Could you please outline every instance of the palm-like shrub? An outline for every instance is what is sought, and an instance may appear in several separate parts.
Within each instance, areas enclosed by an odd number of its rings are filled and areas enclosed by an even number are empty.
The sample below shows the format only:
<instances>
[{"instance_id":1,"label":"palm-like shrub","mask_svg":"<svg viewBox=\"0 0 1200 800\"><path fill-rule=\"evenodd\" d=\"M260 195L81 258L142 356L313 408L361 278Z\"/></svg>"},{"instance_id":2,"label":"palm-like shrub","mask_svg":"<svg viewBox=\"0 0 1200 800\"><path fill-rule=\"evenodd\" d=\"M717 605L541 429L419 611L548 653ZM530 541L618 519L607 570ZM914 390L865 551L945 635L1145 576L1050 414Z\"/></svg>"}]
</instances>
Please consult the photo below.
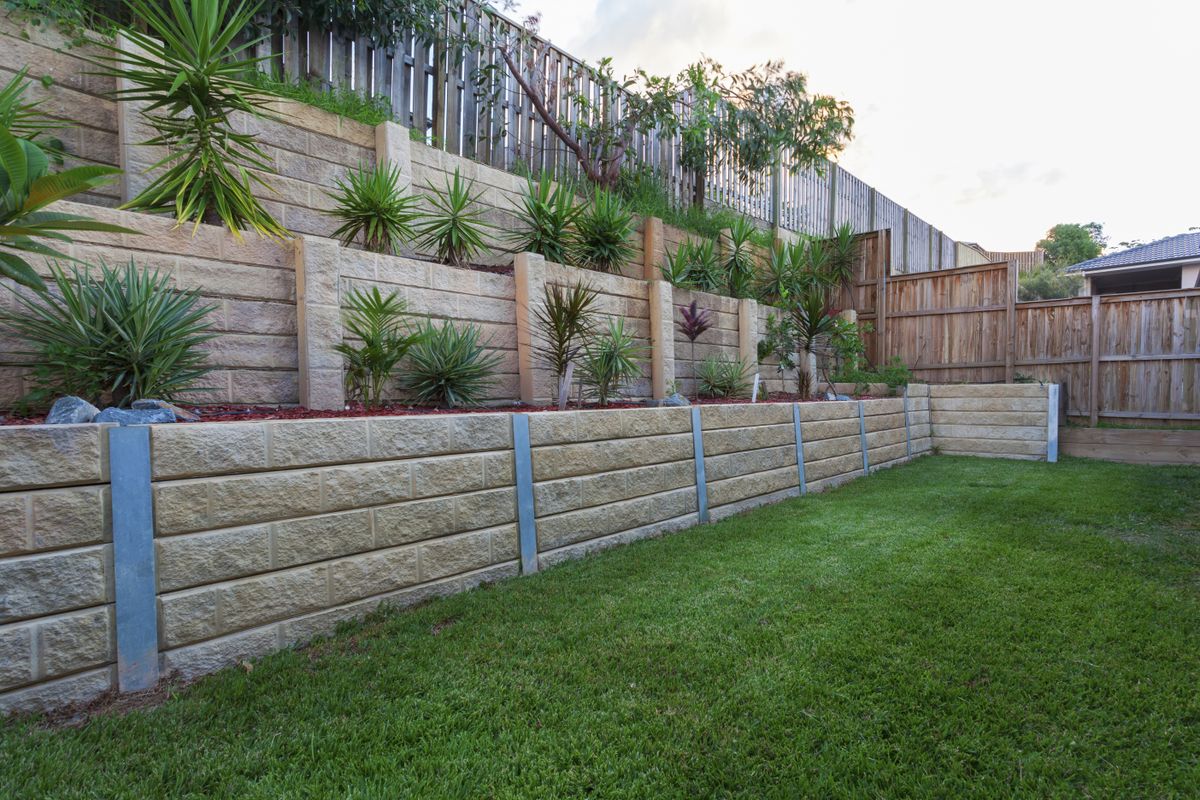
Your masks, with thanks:
<instances>
[{"instance_id":1,"label":"palm-like shrub","mask_svg":"<svg viewBox=\"0 0 1200 800\"><path fill-rule=\"evenodd\" d=\"M51 175L47 173L49 161L44 152L33 142L15 137L8 129L0 126L0 274L32 289L45 292L45 283L23 256L26 252L56 258L67 258L44 241L68 243L72 241L68 231L85 230L124 233L137 233L131 230L72 214L43 210L52 203L92 189L107 182L119 170L103 166L80 166Z\"/></svg>"},{"instance_id":2,"label":"palm-like shrub","mask_svg":"<svg viewBox=\"0 0 1200 800\"><path fill-rule=\"evenodd\" d=\"M534 316L542 342L540 349L542 356L556 377L558 409L565 409L575 367L578 360L593 332L597 291L578 282L570 288L551 284L545 286L542 306L534 310Z\"/></svg>"},{"instance_id":3,"label":"palm-like shrub","mask_svg":"<svg viewBox=\"0 0 1200 800\"><path fill-rule=\"evenodd\" d=\"M586 347L581 372L582 382L596 398L599 406L606 406L614 395L624 386L643 374L637 359L644 358L645 350L625 327L624 318L611 319L606 330L589 341Z\"/></svg>"},{"instance_id":4,"label":"palm-like shrub","mask_svg":"<svg viewBox=\"0 0 1200 800\"><path fill-rule=\"evenodd\" d=\"M826 277L831 284L843 287L848 290L852 288L854 279L854 269L857 261L858 247L854 228L848 223L843 223L836 228L832 237L823 243L827 256L825 267Z\"/></svg>"},{"instance_id":5,"label":"palm-like shrub","mask_svg":"<svg viewBox=\"0 0 1200 800\"><path fill-rule=\"evenodd\" d=\"M748 297L752 296L755 273L755 261L752 238L756 232L756 228L752 221L745 217L739 217L730 225L728 239L728 251L725 255L724 266L729 294L734 297Z\"/></svg>"},{"instance_id":6,"label":"palm-like shrub","mask_svg":"<svg viewBox=\"0 0 1200 800\"><path fill-rule=\"evenodd\" d=\"M527 194L521 198L517 214L525 229L511 232L506 239L513 243L513 252L532 252L543 256L546 260L557 263L567 263L573 227L584 207L576 205L573 188L561 183L556 184L544 175L536 184L529 179Z\"/></svg>"},{"instance_id":7,"label":"palm-like shrub","mask_svg":"<svg viewBox=\"0 0 1200 800\"><path fill-rule=\"evenodd\" d=\"M348 399L374 407L381 403L383 392L397 365L421 338L421 334L409 329L405 322L406 303L394 291L384 297L377 286L367 291L355 289L347 297L347 308L343 313L344 327L355 341L344 341L334 348L343 356L345 363L344 379Z\"/></svg>"},{"instance_id":8,"label":"palm-like shrub","mask_svg":"<svg viewBox=\"0 0 1200 800\"><path fill-rule=\"evenodd\" d=\"M700 396L720 398L729 398L745 394L750 388L749 368L745 362L721 355L708 357L696 367L696 376L698 384L698 392Z\"/></svg>"},{"instance_id":9,"label":"palm-like shrub","mask_svg":"<svg viewBox=\"0 0 1200 800\"><path fill-rule=\"evenodd\" d=\"M418 200L415 196L401 193L399 168L393 164L378 164L371 167L361 166L337 182L335 191L330 195L337 205L329 213L343 223L332 235L348 245L361 238L364 248L378 253L397 254L401 245L412 241L416 235L414 224L420 215L417 209Z\"/></svg>"},{"instance_id":10,"label":"palm-like shrub","mask_svg":"<svg viewBox=\"0 0 1200 800\"><path fill-rule=\"evenodd\" d=\"M634 247L629 241L634 230L633 215L618 195L597 189L588 207L578 218L572 251L575 261L579 266L603 272L619 272L622 266L633 257Z\"/></svg>"},{"instance_id":11,"label":"palm-like shrub","mask_svg":"<svg viewBox=\"0 0 1200 800\"><path fill-rule=\"evenodd\" d=\"M668 252L666 262L661 268L664 279L680 288L693 288L713 292L721 291L727 286L723 266L711 240L698 240L682 242L673 254Z\"/></svg>"},{"instance_id":12,"label":"palm-like shrub","mask_svg":"<svg viewBox=\"0 0 1200 800\"><path fill-rule=\"evenodd\" d=\"M480 328L471 323L458 328L448 320L438 325L428 321L418 330L421 340L411 349L405 384L418 403L430 403L445 407L480 405L486 392L496 381L494 373L500 361L499 355L488 353L486 343L481 342Z\"/></svg>"},{"instance_id":13,"label":"palm-like shrub","mask_svg":"<svg viewBox=\"0 0 1200 800\"><path fill-rule=\"evenodd\" d=\"M125 405L136 398L175 399L186 392L199 390L194 383L211 371L200 346L214 337L204 318L215 307L200 304L197 291L173 292L170 276L138 268L131 262L120 269L101 264L98 269L73 267L69 273L57 261L48 265L59 293L16 294L17 310L0 310L0 323L32 346L22 354L34 360L34 390L30 399L36 406L59 394L74 394L99 404Z\"/></svg>"},{"instance_id":14,"label":"palm-like shrub","mask_svg":"<svg viewBox=\"0 0 1200 800\"><path fill-rule=\"evenodd\" d=\"M431 185L426 185L430 193L427 198L432 207L417 226L418 246L435 254L441 261L456 266L466 265L471 258L488 250L483 238L485 231L494 226L484 220L483 213L476 205L481 193L472 193L474 181L465 181L456 168L452 178L447 179L444 192L440 192Z\"/></svg>"},{"instance_id":15,"label":"palm-like shrub","mask_svg":"<svg viewBox=\"0 0 1200 800\"><path fill-rule=\"evenodd\" d=\"M259 4L218 0L125 0L126 9L139 26L121 31L135 48L123 51L115 42L97 42L108 51L98 63L101 74L129 81L130 87L116 92L117 100L145 102L144 115L156 134L144 144L166 148L167 155L150 170L160 170L150 185L124 206L136 210L174 213L179 223L218 219L236 234L249 228L263 235L284 237L288 234L252 194L253 184L269 188L257 173L274 173L274 167L251 133L239 131L232 117L238 112L261 117L268 98L246 78L262 58L253 55L262 39L242 36L253 24Z\"/></svg>"},{"instance_id":16,"label":"palm-like shrub","mask_svg":"<svg viewBox=\"0 0 1200 800\"><path fill-rule=\"evenodd\" d=\"M785 304L794 291L796 284L796 270L792 244L780 241L771 251L767 261L762 264L757 272L754 284L754 290L759 301L769 305L780 306Z\"/></svg>"},{"instance_id":17,"label":"palm-like shrub","mask_svg":"<svg viewBox=\"0 0 1200 800\"><path fill-rule=\"evenodd\" d=\"M50 155L55 164L62 166L62 141L43 135L65 127L65 123L47 116L38 109L42 101L30 101L25 98L25 92L30 83L27 77L28 67L22 67L0 91L0 126L9 131L13 136L35 142Z\"/></svg>"}]
</instances>

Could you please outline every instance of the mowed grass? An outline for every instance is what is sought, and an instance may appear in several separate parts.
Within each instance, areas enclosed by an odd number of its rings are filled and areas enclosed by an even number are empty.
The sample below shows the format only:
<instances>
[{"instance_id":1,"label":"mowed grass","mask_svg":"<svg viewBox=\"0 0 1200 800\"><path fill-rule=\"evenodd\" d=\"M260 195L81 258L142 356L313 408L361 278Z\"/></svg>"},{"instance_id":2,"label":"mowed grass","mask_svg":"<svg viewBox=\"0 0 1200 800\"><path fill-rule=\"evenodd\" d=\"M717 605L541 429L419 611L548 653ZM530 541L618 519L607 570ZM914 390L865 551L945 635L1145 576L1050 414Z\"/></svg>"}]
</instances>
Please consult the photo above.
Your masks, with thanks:
<instances>
[{"instance_id":1,"label":"mowed grass","mask_svg":"<svg viewBox=\"0 0 1200 800\"><path fill-rule=\"evenodd\" d=\"M95 718L80 728L48 729L30 721L0 726L0 797L444 798L449 797L1189 797L1200 791L1200 470L1065 460L1057 465L934 456L813 496L658 540L644 542L412 610L380 614L313 647L281 653L201 681L156 709Z\"/></svg>"}]
</instances>

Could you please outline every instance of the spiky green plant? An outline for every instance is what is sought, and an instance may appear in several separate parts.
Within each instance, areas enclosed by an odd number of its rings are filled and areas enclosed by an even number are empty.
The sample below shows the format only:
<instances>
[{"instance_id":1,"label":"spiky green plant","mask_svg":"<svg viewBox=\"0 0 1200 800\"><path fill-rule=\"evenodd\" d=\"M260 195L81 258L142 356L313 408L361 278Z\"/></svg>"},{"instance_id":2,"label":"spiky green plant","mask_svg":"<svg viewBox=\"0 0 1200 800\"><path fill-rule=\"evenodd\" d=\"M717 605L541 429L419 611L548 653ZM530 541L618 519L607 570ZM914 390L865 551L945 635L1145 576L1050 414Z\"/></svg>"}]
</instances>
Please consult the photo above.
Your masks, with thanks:
<instances>
[{"instance_id":1,"label":"spiky green plant","mask_svg":"<svg viewBox=\"0 0 1200 800\"><path fill-rule=\"evenodd\" d=\"M246 78L266 56L254 55L263 38L243 35L253 24L260 4L224 0L125 0L126 12L140 24L120 32L135 47L123 50L115 41L101 40L96 43L107 51L96 63L101 75L122 79L130 86L116 91L118 101L146 103L143 114L156 134L143 144L165 148L167 155L151 167L152 183L122 207L143 211L173 213L179 224L219 220L238 236L246 228L268 237L286 237L289 232L267 212L253 193L254 186L271 189L259 175L274 173L273 163L256 142L255 134L239 130L233 115L263 116L268 97Z\"/></svg>"},{"instance_id":2,"label":"spiky green plant","mask_svg":"<svg viewBox=\"0 0 1200 800\"><path fill-rule=\"evenodd\" d=\"M555 376L558 409L565 410L574 370L595 327L595 310L598 294L596 290L577 282L570 288L550 283L545 286L542 306L533 310L541 341L539 351Z\"/></svg>"},{"instance_id":3,"label":"spiky green plant","mask_svg":"<svg viewBox=\"0 0 1200 800\"><path fill-rule=\"evenodd\" d=\"M494 226L484 220L484 214L476 204L483 191L473 194L474 181L465 181L457 168L451 178L447 178L444 192L437 190L431 184L427 184L427 199L432 208L422 216L422 221L417 224L418 246L427 251L433 252L439 260L454 266L464 266L476 255L487 252L488 248L483 238L486 231Z\"/></svg>"},{"instance_id":4,"label":"spiky green plant","mask_svg":"<svg viewBox=\"0 0 1200 800\"><path fill-rule=\"evenodd\" d=\"M756 260L753 248L753 239L758 229L748 217L738 217L729 228L727 241L729 246L724 254L724 268L728 292L733 297L748 297L752 296Z\"/></svg>"},{"instance_id":5,"label":"spiky green plant","mask_svg":"<svg viewBox=\"0 0 1200 800\"><path fill-rule=\"evenodd\" d=\"M754 289L759 301L769 305L778 306L784 305L795 290L797 273L793 253L793 245L780 241L773 247L765 263L760 266L755 278Z\"/></svg>"},{"instance_id":6,"label":"spiky green plant","mask_svg":"<svg viewBox=\"0 0 1200 800\"><path fill-rule=\"evenodd\" d=\"M39 108L42 100L28 101L24 95L31 82L27 79L28 67L22 67L0 91L0 126L6 129L16 137L36 142L58 166L62 165L62 142L56 138L46 135L51 132L65 127L65 123L44 114Z\"/></svg>"},{"instance_id":7,"label":"spiky green plant","mask_svg":"<svg viewBox=\"0 0 1200 800\"><path fill-rule=\"evenodd\" d=\"M517 215L525 229L510 232L505 239L512 243L513 252L530 252L540 254L548 261L563 264L567 263L574 224L584 209L575 203L574 188L565 183L555 183L548 175L543 175L536 184L531 178L527 180L527 193L519 199Z\"/></svg>"},{"instance_id":8,"label":"spiky green plant","mask_svg":"<svg viewBox=\"0 0 1200 800\"><path fill-rule=\"evenodd\" d=\"M340 343L334 349L343 356L345 364L344 379L348 400L361 402L368 407L380 405L383 393L397 366L413 346L421 341L421 332L410 329L406 322L406 302L393 291L385 297L375 285L370 290L354 289L346 297L346 307L343 311L343 324L351 339Z\"/></svg>"},{"instance_id":9,"label":"spiky green plant","mask_svg":"<svg viewBox=\"0 0 1200 800\"><path fill-rule=\"evenodd\" d=\"M495 370L501 360L499 355L487 351L488 345L481 341L481 331L474 323L457 327L449 320L437 325L430 321L422 325L419 332L423 338L410 351L405 384L418 403L431 403L445 407L474 406L482 402L488 389L496 383Z\"/></svg>"},{"instance_id":10,"label":"spiky green plant","mask_svg":"<svg viewBox=\"0 0 1200 800\"><path fill-rule=\"evenodd\" d=\"M624 264L632 259L635 250L630 240L634 230L633 214L617 194L596 189L588 206L576 221L576 232L571 250L574 260L579 266L603 272L615 273L620 271Z\"/></svg>"},{"instance_id":11,"label":"spiky green plant","mask_svg":"<svg viewBox=\"0 0 1200 800\"><path fill-rule=\"evenodd\" d=\"M711 292L722 292L726 285L726 278L720 258L711 240L683 241L673 253L668 252L666 264L660 269L665 279L680 288L693 288Z\"/></svg>"},{"instance_id":12,"label":"spiky green plant","mask_svg":"<svg viewBox=\"0 0 1200 800\"><path fill-rule=\"evenodd\" d=\"M858 244L853 226L849 223L843 223L836 228L833 236L823 242L827 256L825 267L826 276L829 283L851 290L854 279L854 271L858 256Z\"/></svg>"},{"instance_id":13,"label":"spiky green plant","mask_svg":"<svg viewBox=\"0 0 1200 800\"><path fill-rule=\"evenodd\" d=\"M73 266L69 272L56 261L48 265L58 293L42 292L32 296L16 293L17 309L0 311L0 323L30 345L30 350L21 353L34 363L34 389L29 403L40 406L57 394L74 394L99 404L124 405L137 398L175 399L187 392L199 390L195 382L211 371L200 346L214 337L204 317L216 307L200 304L198 291L173 291L170 276L153 270L138 269L132 261L119 270L102 263L97 268Z\"/></svg>"},{"instance_id":14,"label":"spiky green plant","mask_svg":"<svg viewBox=\"0 0 1200 800\"><path fill-rule=\"evenodd\" d=\"M584 385L596 397L598 405L605 407L621 388L644 374L638 360L645 357L645 349L626 328L624 318L610 319L606 331L592 338L586 347L581 371L581 378Z\"/></svg>"},{"instance_id":15,"label":"spiky green plant","mask_svg":"<svg viewBox=\"0 0 1200 800\"><path fill-rule=\"evenodd\" d=\"M420 217L417 196L402 193L400 186L401 174L398 166L393 164L377 164L373 166L362 165L337 181L335 191L330 194L336 206L328 213L343 223L332 235L348 246L361 237L364 248L374 252L390 254L397 254L401 246L412 241L416 235L414 224Z\"/></svg>"},{"instance_id":16,"label":"spiky green plant","mask_svg":"<svg viewBox=\"0 0 1200 800\"><path fill-rule=\"evenodd\" d=\"M743 395L749 390L751 383L749 376L750 369L744 361L728 358L723 355L709 357L695 367L699 396L718 398L729 398Z\"/></svg>"},{"instance_id":17,"label":"spiky green plant","mask_svg":"<svg viewBox=\"0 0 1200 800\"><path fill-rule=\"evenodd\" d=\"M44 292L46 288L42 278L22 255L26 253L63 259L68 258L45 242L71 243L70 231L86 230L119 233L137 233L130 229L96 221L80 215L43 210L49 205L104 184L121 171L107 166L82 166L47 175L49 160L43 151L31 141L17 138L4 127L0 127L0 274L30 288Z\"/></svg>"}]
</instances>

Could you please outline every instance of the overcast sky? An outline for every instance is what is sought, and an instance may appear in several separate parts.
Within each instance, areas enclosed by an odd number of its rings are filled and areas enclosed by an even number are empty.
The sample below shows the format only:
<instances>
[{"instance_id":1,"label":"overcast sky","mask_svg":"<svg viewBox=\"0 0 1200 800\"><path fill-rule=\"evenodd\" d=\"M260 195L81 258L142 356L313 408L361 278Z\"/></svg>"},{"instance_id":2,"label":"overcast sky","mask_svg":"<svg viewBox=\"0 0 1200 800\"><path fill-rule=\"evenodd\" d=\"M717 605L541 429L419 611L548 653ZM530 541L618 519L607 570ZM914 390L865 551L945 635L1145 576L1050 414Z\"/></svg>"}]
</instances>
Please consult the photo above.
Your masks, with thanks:
<instances>
[{"instance_id":1,"label":"overcast sky","mask_svg":"<svg viewBox=\"0 0 1200 800\"><path fill-rule=\"evenodd\" d=\"M735 69L773 58L809 75L810 89L850 101L856 112L855 140L839 160L844 167L956 239L976 241L993 250L1028 249L1056 222L1102 222L1112 244L1137 237L1147 241L1200 225L1200 2L1192 0L1010 0L998 3L943 0L521 0L519 13L543 12L542 33L565 50L589 60L612 55L619 73L641 66L655 72L675 72L704 53Z\"/></svg>"}]
</instances>

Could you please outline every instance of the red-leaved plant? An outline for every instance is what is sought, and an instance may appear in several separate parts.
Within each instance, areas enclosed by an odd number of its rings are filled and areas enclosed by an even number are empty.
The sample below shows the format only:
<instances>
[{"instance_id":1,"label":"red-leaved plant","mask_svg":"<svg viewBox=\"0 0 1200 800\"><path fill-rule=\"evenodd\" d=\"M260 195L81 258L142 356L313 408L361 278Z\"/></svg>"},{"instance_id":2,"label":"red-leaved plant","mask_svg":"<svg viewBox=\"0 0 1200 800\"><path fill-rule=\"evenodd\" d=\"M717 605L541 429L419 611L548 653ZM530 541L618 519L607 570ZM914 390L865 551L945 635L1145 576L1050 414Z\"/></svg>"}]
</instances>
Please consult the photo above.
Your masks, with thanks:
<instances>
[{"instance_id":1,"label":"red-leaved plant","mask_svg":"<svg viewBox=\"0 0 1200 800\"><path fill-rule=\"evenodd\" d=\"M694 372L695 368L694 346L696 340L705 332L712 327L712 320L710 312L706 309L699 309L697 303L694 299L687 307L681 307L680 313L681 318L677 325L680 331L690 342L690 359ZM693 378L694 392L698 400L698 382Z\"/></svg>"}]
</instances>

